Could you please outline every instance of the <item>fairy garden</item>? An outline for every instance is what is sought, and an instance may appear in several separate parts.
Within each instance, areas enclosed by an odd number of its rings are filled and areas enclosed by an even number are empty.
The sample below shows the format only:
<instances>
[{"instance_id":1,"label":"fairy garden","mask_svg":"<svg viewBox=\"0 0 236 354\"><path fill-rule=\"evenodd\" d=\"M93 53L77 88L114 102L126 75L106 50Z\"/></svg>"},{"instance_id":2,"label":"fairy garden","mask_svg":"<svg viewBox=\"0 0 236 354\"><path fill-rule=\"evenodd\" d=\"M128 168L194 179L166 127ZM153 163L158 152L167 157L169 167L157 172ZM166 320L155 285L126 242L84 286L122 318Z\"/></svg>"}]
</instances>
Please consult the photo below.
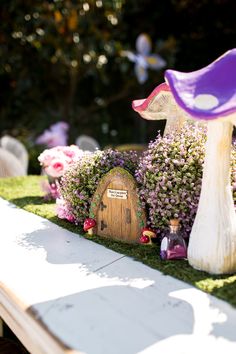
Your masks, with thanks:
<instances>
[{"instance_id":1,"label":"fairy garden","mask_svg":"<svg viewBox=\"0 0 236 354\"><path fill-rule=\"evenodd\" d=\"M83 139L83 148L78 144L66 146L66 133L68 126L63 122L59 122L39 137L38 142L47 141L48 147L38 157L38 162L41 167L41 174L45 176L41 186L44 193L44 200L50 202L55 200L57 217L79 227L91 238L93 235L136 244L160 246L159 256L162 260L179 259L187 259L194 268L217 274L232 273L235 269L235 229L236 176L235 167L236 153L235 142L232 143L232 132L235 121L234 89L230 75L236 60L236 49L228 52L217 61L199 71L188 74L167 70L165 74L166 83L158 85L146 99L132 101L132 108L143 118L149 120L166 120L166 127L163 133L158 132L156 138L148 144L144 152L124 151L109 148L99 149L92 139ZM212 82L212 75L228 73L229 80ZM91 150L84 148L93 146ZM200 93L193 94L194 90Z\"/></svg>"},{"instance_id":2,"label":"fairy garden","mask_svg":"<svg viewBox=\"0 0 236 354\"><path fill-rule=\"evenodd\" d=\"M236 50L232 50L200 72L185 74L167 70L165 76L166 82L156 87L147 98L132 101L132 106L138 120L166 120L166 130L156 132L156 137L147 144L146 148L138 151L122 151L109 147L99 148L92 139L82 141L90 150L76 144L67 145L65 123L60 122L44 133L38 140L46 139L47 147L38 156L38 165L41 170L41 176L37 179L29 177L32 185L26 187L26 179L11 179L0 187L1 195L25 209L47 218L83 237L107 246L114 250L133 257L157 269L198 286L206 291L218 294L214 289L209 288L211 282L218 288L217 278L224 284L235 282L235 251L236 159L236 145L232 135L235 109L231 79L212 85L211 75L229 69L236 61ZM193 84L196 92L204 78L208 93L198 93L193 97ZM219 290L219 297L227 299L234 305L235 301L224 291ZM19 147L17 151L23 162L25 156ZM3 186L11 184L12 193ZM38 192L31 193L34 188L38 188ZM205 275L213 274L208 280ZM217 94L223 99L218 101ZM223 84L225 91L220 88Z\"/></svg>"},{"instance_id":3,"label":"fairy garden","mask_svg":"<svg viewBox=\"0 0 236 354\"><path fill-rule=\"evenodd\" d=\"M3 23L16 23L27 31L5 28L5 36L2 40L9 44L10 52L2 51L7 61L3 63L4 79L6 92L14 91L17 99L9 100L5 95L6 108L2 111L3 133L0 141L1 177L40 175L41 201L55 208L56 218L83 231L85 236L105 238L150 248L158 247L157 256L187 259L193 268L216 274L236 271L235 248L236 221L235 214L236 193L235 144L231 136L235 125L236 49L232 49L221 56L212 52L212 57L203 50L197 50L196 58L205 58L196 63L192 60L195 47L190 45L196 36L190 35L189 51L191 60L185 58L183 42L174 35L175 29L166 28L163 10L157 15L150 11L150 19L155 18L147 29L136 28L136 15L143 17L144 3L135 4L135 9L115 0L113 5L98 1L92 6L80 3L54 1L50 6L46 3L31 13L31 8L26 4L27 12L15 17L15 22L4 19ZM169 249L170 233L179 233L179 253ZM171 5L173 13L180 14L185 9L176 3ZM25 46L28 51L21 50L21 56L17 56L15 51ZM25 94L25 90L30 92L37 100ZM97 27L104 29L98 37ZM196 12L205 5L196 5ZM44 77L41 73L47 73L47 86ZM11 128L8 116L12 117L13 123ZM133 23L127 27L127 17ZM19 62L20 71L15 63L16 57ZM91 25L96 19L98 26ZM18 125L18 116L23 121ZM156 23L160 23L160 29L156 28ZM40 60L27 60L32 57Z\"/></svg>"},{"instance_id":4,"label":"fairy garden","mask_svg":"<svg viewBox=\"0 0 236 354\"><path fill-rule=\"evenodd\" d=\"M128 242L132 240L149 245L158 239L161 244L159 256L163 259L188 258L189 263L195 268L214 273L232 273L235 269L235 233L236 229L234 200L235 184L235 145L232 146L232 132L235 121L234 87L230 75L235 64L236 50L233 49L207 67L199 71L188 74L167 70L165 75L166 83L157 86L147 99L133 101L133 108L144 118L150 120L166 119L168 126L164 133L163 137L159 134L156 139L150 143L146 151L138 158L134 152L120 152L112 150L97 151L93 153L81 152L76 148L72 155L66 150L61 154L62 162L49 158L49 151L42 153L39 158L42 164L44 155L48 164L44 169L46 173L60 170L52 177L60 177L56 182L58 216L76 224L84 224L84 231L93 230L99 235L105 236ZM121 170L115 170L119 168L130 172L130 177L125 181ZM212 82L212 76L220 74L218 82ZM130 180L135 178L130 192L128 186ZM137 200L126 203L135 193ZM135 226L139 217L142 229ZM74 160L66 161L70 156L75 156ZM61 174L64 164L66 164L65 173ZM111 176L114 169L113 180L105 175ZM227 73L225 80L220 79ZM183 229L180 235L180 223Z\"/></svg>"},{"instance_id":5,"label":"fairy garden","mask_svg":"<svg viewBox=\"0 0 236 354\"><path fill-rule=\"evenodd\" d=\"M117 349L103 326L118 325L112 333L119 343L121 323L136 322L133 332L145 329L144 337L137 341L137 335L123 343L126 351L152 352L157 348L171 349L181 340L192 346L199 337L205 347L205 337L217 346L220 338L222 347L233 344L232 339L234 317L236 273L236 79L235 16L228 3L223 1L163 1L110 0L83 1L37 0L20 6L16 0L3 3L1 12L0 59L1 100L0 117L0 200L4 222L1 235L3 280L0 292L3 302L0 320L0 339L8 325L31 353L36 348L67 351L86 350L83 346L88 339L88 351L97 350L95 335L105 349L110 340L113 350ZM208 326L196 325L204 311L202 322L207 318ZM26 320L33 323L30 340ZM163 317L169 318L168 326L160 324ZM102 304L104 311L96 312L97 304ZM45 336L45 342L37 335L39 329ZM141 312L138 305L146 303ZM76 330L83 334L80 341Z\"/></svg>"},{"instance_id":6,"label":"fairy garden","mask_svg":"<svg viewBox=\"0 0 236 354\"><path fill-rule=\"evenodd\" d=\"M67 220L69 222L84 228L85 233L90 229L83 225L89 219L93 219L96 223L96 215L92 214L95 193L100 182L109 172L118 167L127 171L136 180L136 192L139 202L139 212L143 211L146 215L145 224L142 225L142 230L136 236L136 242L144 244L160 244L164 236L168 233L170 220L176 219L180 222L181 231L184 241L188 244L189 237L196 214L198 206L201 189L206 137L206 127L202 125L194 125L187 122L181 129L177 129L162 136L158 134L155 140L149 143L147 150L139 158L134 151L122 152L110 149L102 151L98 150L94 152L85 152L74 146L52 148L44 151L39 157L42 168L48 177L48 182L44 181L43 190L47 191L45 195L46 199L56 199L56 211L58 218ZM231 180L232 191L235 202L236 198L235 190L236 180L235 171L232 167ZM235 165L236 153L234 143L231 150L231 165Z\"/></svg>"}]
</instances>

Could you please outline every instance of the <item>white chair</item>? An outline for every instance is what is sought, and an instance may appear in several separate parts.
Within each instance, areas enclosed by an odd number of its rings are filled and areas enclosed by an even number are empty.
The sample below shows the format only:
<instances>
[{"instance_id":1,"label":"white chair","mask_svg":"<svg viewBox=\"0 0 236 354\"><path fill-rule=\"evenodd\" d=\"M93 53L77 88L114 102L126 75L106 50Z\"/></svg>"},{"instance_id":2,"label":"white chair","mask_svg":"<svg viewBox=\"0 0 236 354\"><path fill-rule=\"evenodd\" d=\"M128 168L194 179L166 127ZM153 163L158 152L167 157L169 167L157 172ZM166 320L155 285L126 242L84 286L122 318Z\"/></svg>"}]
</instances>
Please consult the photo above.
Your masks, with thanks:
<instances>
[{"instance_id":1,"label":"white chair","mask_svg":"<svg viewBox=\"0 0 236 354\"><path fill-rule=\"evenodd\" d=\"M81 149L81 150L86 151L94 152L95 150L100 149L100 146L98 142L93 138L87 135L80 135L76 140L75 144Z\"/></svg>"},{"instance_id":2,"label":"white chair","mask_svg":"<svg viewBox=\"0 0 236 354\"><path fill-rule=\"evenodd\" d=\"M19 160L22 165L25 172L25 174L27 174L29 158L28 152L23 144L17 139L7 135L4 135L0 140L0 146L4 149L10 152Z\"/></svg>"},{"instance_id":3,"label":"white chair","mask_svg":"<svg viewBox=\"0 0 236 354\"><path fill-rule=\"evenodd\" d=\"M21 176L25 176L26 172L22 164L18 158L10 152L5 149L0 147L0 178L12 177Z\"/></svg>"}]
</instances>

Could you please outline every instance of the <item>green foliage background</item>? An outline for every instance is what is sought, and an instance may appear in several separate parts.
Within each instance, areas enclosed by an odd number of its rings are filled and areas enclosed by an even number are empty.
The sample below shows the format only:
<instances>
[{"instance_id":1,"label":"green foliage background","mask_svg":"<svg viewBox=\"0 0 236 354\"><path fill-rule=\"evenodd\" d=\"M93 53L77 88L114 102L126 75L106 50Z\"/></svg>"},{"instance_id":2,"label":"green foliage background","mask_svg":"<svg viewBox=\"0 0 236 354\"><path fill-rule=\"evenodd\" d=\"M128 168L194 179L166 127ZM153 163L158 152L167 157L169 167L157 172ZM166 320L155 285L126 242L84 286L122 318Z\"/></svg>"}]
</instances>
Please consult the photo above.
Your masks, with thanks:
<instances>
[{"instance_id":1,"label":"green foliage background","mask_svg":"<svg viewBox=\"0 0 236 354\"><path fill-rule=\"evenodd\" d=\"M231 0L75 0L1 0L0 21L0 135L9 132L13 135L33 140L36 135L40 133L51 124L59 120L65 120L71 124L70 135L70 143L80 134L88 134L96 138L102 146L136 142L147 142L155 137L158 129L162 129L164 124L155 122L143 122L131 108L131 100L148 95L156 85L163 81L163 72L149 71L149 80L143 85L139 85L134 74L133 64L120 55L122 50L135 50L135 40L140 33L144 32L149 34L153 42L153 52L158 53L166 60L168 67L186 71L194 70L206 65L230 48L235 47L236 29L235 15L236 11L236 2ZM102 123L108 124L108 132L102 131Z\"/></svg>"}]
</instances>

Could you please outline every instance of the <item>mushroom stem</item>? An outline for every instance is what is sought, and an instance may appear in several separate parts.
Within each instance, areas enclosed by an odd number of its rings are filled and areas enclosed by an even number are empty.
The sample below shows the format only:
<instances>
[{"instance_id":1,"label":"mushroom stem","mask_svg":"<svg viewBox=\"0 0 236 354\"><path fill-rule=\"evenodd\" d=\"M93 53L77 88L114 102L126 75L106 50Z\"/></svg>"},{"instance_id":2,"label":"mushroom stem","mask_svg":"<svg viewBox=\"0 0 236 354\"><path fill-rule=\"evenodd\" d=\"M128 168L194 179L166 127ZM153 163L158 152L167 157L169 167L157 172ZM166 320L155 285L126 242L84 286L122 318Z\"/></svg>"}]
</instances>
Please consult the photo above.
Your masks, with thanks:
<instances>
[{"instance_id":1,"label":"mushroom stem","mask_svg":"<svg viewBox=\"0 0 236 354\"><path fill-rule=\"evenodd\" d=\"M93 234L93 228L91 228L87 231L88 233L88 235L92 236Z\"/></svg>"},{"instance_id":2,"label":"mushroom stem","mask_svg":"<svg viewBox=\"0 0 236 354\"><path fill-rule=\"evenodd\" d=\"M163 135L165 136L170 133L173 133L173 131L180 131L184 124L186 120L183 115L177 114L176 115L170 114L167 119L166 122L164 133Z\"/></svg>"},{"instance_id":3,"label":"mushroom stem","mask_svg":"<svg viewBox=\"0 0 236 354\"><path fill-rule=\"evenodd\" d=\"M236 271L236 219L230 181L230 162L231 150L232 130L233 126L231 122L220 120L208 122L208 131L201 193L197 213L190 237L188 252L188 258L189 262L194 268L217 274L231 273Z\"/></svg>"}]
</instances>

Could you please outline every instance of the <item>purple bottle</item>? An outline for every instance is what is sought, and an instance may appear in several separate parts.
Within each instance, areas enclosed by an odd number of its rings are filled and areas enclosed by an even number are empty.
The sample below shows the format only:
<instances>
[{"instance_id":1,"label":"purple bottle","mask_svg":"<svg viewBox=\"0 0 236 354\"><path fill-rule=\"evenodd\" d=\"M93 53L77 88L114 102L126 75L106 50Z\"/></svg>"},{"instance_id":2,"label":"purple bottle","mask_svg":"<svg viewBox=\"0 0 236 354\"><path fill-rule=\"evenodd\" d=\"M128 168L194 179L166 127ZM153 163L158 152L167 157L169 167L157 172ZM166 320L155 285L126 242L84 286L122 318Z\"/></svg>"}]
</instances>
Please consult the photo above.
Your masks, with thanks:
<instances>
[{"instance_id":1,"label":"purple bottle","mask_svg":"<svg viewBox=\"0 0 236 354\"><path fill-rule=\"evenodd\" d=\"M185 241L180 232L179 220L177 219L171 219L170 222L170 229L166 236L164 236L161 242L160 251L160 256L162 260L177 259L183 259L187 258L187 247Z\"/></svg>"}]
</instances>

